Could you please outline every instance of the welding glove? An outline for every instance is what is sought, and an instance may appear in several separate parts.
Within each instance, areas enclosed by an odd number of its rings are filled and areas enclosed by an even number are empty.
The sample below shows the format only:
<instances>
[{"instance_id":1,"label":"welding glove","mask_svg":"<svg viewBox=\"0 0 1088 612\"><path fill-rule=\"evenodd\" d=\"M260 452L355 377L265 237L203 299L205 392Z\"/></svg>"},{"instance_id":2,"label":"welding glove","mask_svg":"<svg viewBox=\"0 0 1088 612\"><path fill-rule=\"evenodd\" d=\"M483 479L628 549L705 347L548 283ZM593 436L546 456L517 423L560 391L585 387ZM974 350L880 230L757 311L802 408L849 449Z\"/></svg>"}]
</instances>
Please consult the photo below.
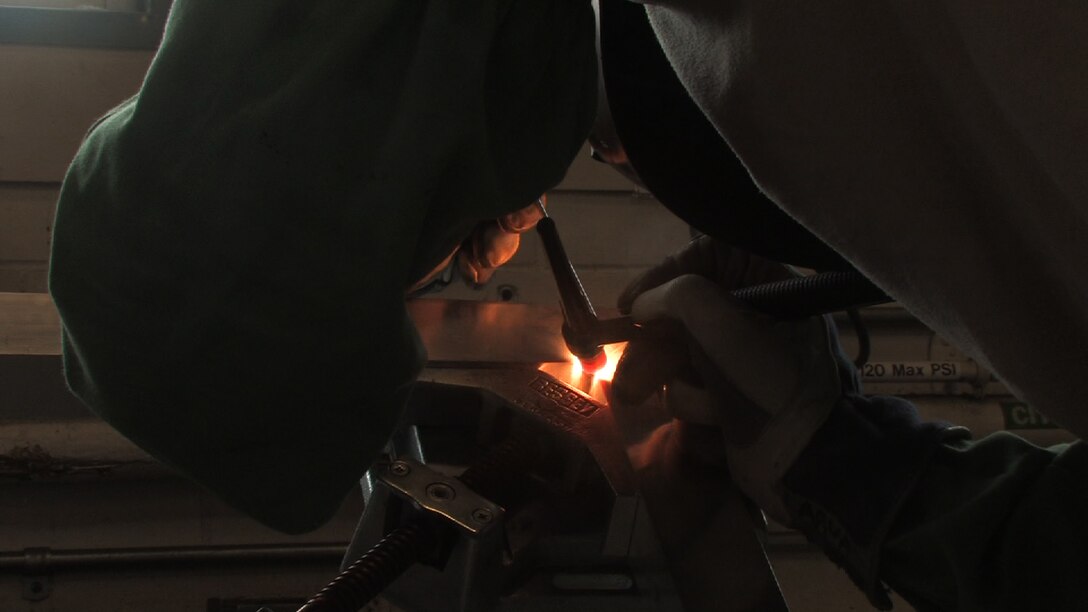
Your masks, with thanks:
<instances>
[{"instance_id":1,"label":"welding glove","mask_svg":"<svg viewBox=\"0 0 1088 612\"><path fill-rule=\"evenodd\" d=\"M724 479L729 477L771 517L802 532L845 570L878 609L889 609L891 604L880 577L881 549L896 527L915 520L908 501L939 448L968 438L965 428L921 420L915 407L901 398L861 395L858 372L842 352L827 317L782 322L754 312L730 296L729 290L791 277L786 268L702 237L632 283L620 298L620 308L644 325L642 337L628 345L612 383L617 406L636 406L665 385L666 406L674 420L631 450L638 471L662 478L685 479L694 471L704 474L699 483L705 491L716 466ZM706 508L684 527L688 532L669 536L697 544L715 510L705 501ZM706 493L685 498L693 505L709 498ZM715 437L722 448L714 451Z\"/></svg>"},{"instance_id":2,"label":"welding glove","mask_svg":"<svg viewBox=\"0 0 1088 612\"><path fill-rule=\"evenodd\" d=\"M542 207L546 205L546 195L541 195L537 202L493 220L486 221L477 226L469 237L465 239L457 253L458 267L464 279L473 286L479 286L487 283L498 268L508 262L516 253L520 245L520 235L535 227L544 214Z\"/></svg>"},{"instance_id":3,"label":"welding glove","mask_svg":"<svg viewBox=\"0 0 1088 612\"><path fill-rule=\"evenodd\" d=\"M621 297L619 306L649 331L647 340L630 344L614 380L614 392L628 403L637 403L664 385L667 407L673 417L685 423L719 428L730 473L742 490L770 516L787 525L791 520L781 498L781 480L844 392L843 376L851 380L857 373L842 357L832 327L824 316L788 321L774 319L750 309L729 295L730 289L788 278L794 274L782 266L702 237L634 282ZM673 333L659 334L653 330L664 321L672 322Z\"/></svg>"}]
</instances>

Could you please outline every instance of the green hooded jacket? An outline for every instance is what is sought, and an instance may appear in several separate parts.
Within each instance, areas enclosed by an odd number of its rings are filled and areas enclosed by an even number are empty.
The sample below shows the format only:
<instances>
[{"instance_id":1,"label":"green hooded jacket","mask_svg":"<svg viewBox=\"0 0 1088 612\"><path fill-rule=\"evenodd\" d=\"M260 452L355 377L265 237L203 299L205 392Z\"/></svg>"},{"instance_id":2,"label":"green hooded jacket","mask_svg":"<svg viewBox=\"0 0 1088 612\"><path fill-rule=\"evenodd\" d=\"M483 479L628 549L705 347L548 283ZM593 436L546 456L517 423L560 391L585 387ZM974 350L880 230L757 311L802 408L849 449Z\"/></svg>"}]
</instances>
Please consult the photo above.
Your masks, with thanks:
<instances>
[{"instance_id":1,"label":"green hooded jacket","mask_svg":"<svg viewBox=\"0 0 1088 612\"><path fill-rule=\"evenodd\" d=\"M404 306L404 290L442 260L478 221L520 208L559 182L587 134L595 112L596 80L593 13L588 2L539 0L462 1L396 0L298 2L290 0L176 0L163 42L139 93L96 123L78 152L62 187L55 228L49 287L63 319L65 371L72 390L100 416L152 455L207 487L233 506L284 532L304 532L326 521L384 444L425 355Z\"/></svg>"}]
</instances>

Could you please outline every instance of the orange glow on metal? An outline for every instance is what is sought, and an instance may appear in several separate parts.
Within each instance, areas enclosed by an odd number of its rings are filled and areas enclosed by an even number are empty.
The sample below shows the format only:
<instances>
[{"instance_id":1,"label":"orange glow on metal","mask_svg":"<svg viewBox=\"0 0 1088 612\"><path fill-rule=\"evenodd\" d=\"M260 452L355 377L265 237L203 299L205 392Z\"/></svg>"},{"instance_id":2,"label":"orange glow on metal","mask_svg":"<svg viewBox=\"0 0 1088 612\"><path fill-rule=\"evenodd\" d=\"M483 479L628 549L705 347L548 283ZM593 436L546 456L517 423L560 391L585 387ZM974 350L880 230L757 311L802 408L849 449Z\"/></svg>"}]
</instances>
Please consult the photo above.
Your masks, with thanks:
<instances>
[{"instance_id":1,"label":"orange glow on metal","mask_svg":"<svg viewBox=\"0 0 1088 612\"><path fill-rule=\"evenodd\" d=\"M583 371L581 360L572 353L569 353L568 359L571 365L570 374L571 380L576 380L582 377Z\"/></svg>"},{"instance_id":2,"label":"orange glow on metal","mask_svg":"<svg viewBox=\"0 0 1088 612\"><path fill-rule=\"evenodd\" d=\"M572 353L568 354L571 367L570 375L572 380L580 379L583 375L588 377L591 376L594 381L611 381L614 375L618 362L628 343L624 343L610 344L603 347L606 359L605 364L601 368L594 372L584 371L583 365L580 359Z\"/></svg>"},{"instance_id":3,"label":"orange glow on metal","mask_svg":"<svg viewBox=\"0 0 1088 612\"><path fill-rule=\"evenodd\" d=\"M584 370L579 359L572 354L568 355L568 361L544 363L538 369L608 405L608 398L609 388L619 360L626 347L626 342L604 346L607 363L599 370L592 374Z\"/></svg>"},{"instance_id":4,"label":"orange glow on metal","mask_svg":"<svg viewBox=\"0 0 1088 612\"><path fill-rule=\"evenodd\" d=\"M599 349L597 353L592 358L588 359L582 358L581 363L582 369L584 373L592 374L600 370L606 366L608 362L608 355L603 349Z\"/></svg>"},{"instance_id":5,"label":"orange glow on metal","mask_svg":"<svg viewBox=\"0 0 1088 612\"><path fill-rule=\"evenodd\" d=\"M594 379L602 381L611 381L615 373L616 367L621 356L626 348L627 343L604 345L604 350L607 357L607 361L603 367L594 373Z\"/></svg>"}]
</instances>

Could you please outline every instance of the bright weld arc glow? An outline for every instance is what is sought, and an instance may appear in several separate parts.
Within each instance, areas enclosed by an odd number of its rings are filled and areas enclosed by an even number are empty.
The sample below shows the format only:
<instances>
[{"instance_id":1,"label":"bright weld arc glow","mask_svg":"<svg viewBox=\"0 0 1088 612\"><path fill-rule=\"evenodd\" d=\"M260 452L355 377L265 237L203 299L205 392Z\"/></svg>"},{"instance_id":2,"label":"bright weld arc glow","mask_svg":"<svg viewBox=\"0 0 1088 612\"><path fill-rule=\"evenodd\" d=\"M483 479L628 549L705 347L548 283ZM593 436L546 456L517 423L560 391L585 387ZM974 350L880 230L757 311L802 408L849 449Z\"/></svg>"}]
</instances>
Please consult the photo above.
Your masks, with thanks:
<instances>
[{"instance_id":1,"label":"bright weld arc glow","mask_svg":"<svg viewBox=\"0 0 1088 612\"><path fill-rule=\"evenodd\" d=\"M618 362L628 343L613 344L605 345L604 349L606 357L606 362L604 366L596 372L592 374L594 380L611 381L614 375ZM571 353L569 358L571 365L571 375L576 378L582 376L583 372L582 364L578 358Z\"/></svg>"},{"instance_id":2,"label":"bright weld arc glow","mask_svg":"<svg viewBox=\"0 0 1088 612\"><path fill-rule=\"evenodd\" d=\"M571 374L572 378L576 379L581 377L583 369L580 359L573 354L574 353L569 353L569 360L571 364Z\"/></svg>"}]
</instances>

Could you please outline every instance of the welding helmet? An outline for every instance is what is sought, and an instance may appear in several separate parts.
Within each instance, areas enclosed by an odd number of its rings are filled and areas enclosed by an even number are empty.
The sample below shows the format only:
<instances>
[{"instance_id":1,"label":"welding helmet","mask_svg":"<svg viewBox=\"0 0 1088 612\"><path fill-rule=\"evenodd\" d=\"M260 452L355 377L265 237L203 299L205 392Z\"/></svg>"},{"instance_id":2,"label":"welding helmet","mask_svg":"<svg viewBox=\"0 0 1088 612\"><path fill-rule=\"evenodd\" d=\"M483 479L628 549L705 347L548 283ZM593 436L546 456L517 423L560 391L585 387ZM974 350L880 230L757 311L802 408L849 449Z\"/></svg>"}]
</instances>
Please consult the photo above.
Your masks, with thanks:
<instances>
[{"instance_id":1,"label":"welding helmet","mask_svg":"<svg viewBox=\"0 0 1088 612\"><path fill-rule=\"evenodd\" d=\"M653 194L660 202L695 229L743 249L780 262L823 270L850 269L842 257L783 211L759 189L738 157L692 100L674 72L658 42L643 7L626 0L597 0L599 77L597 121L590 139L596 160L607 163Z\"/></svg>"}]
</instances>

